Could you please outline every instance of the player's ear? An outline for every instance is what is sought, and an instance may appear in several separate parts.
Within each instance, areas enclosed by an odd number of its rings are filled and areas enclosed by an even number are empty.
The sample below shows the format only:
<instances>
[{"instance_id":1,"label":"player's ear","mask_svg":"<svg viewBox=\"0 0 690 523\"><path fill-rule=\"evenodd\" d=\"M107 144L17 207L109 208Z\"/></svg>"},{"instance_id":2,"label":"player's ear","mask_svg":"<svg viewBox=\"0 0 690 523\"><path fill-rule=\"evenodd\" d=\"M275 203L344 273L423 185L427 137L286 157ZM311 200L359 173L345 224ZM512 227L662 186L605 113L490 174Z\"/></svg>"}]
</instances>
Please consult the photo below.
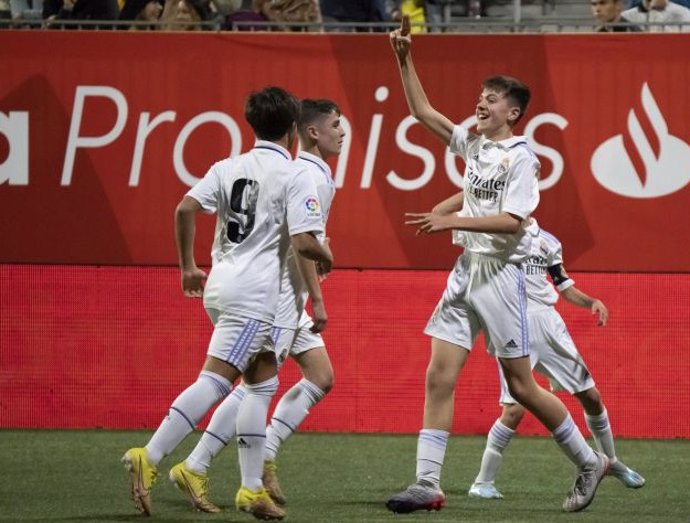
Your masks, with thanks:
<instances>
[{"instance_id":1,"label":"player's ear","mask_svg":"<svg viewBox=\"0 0 690 523\"><path fill-rule=\"evenodd\" d=\"M521 115L521 111L518 106L513 106L515 107L510 108L508 115L508 123L512 126L516 124L519 119Z\"/></svg>"}]
</instances>

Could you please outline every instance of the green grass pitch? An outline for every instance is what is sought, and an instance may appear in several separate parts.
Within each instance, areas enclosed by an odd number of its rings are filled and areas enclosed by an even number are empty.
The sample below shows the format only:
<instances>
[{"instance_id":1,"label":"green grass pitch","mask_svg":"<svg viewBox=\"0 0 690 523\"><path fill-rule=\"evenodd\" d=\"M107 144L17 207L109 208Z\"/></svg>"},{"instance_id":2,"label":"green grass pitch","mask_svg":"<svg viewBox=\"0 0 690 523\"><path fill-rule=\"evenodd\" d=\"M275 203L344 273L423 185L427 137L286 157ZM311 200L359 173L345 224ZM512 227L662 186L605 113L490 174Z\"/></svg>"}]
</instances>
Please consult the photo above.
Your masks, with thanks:
<instances>
[{"instance_id":1,"label":"green grass pitch","mask_svg":"<svg viewBox=\"0 0 690 523\"><path fill-rule=\"evenodd\" d=\"M507 451L497 485L506 497L502 500L480 500L467 498L466 492L476 473L485 438L456 436L449 441L442 481L449 505L441 512L420 512L408 515L394 515L383 506L387 497L414 480L416 437L383 435L297 434L283 448L279 460L279 474L288 500L286 521L327 523L432 522L523 522L576 523L595 522L648 523L690 522L690 440L618 440L618 456L645 476L648 484L640 490L626 489L614 478L605 478L593 503L586 511L576 514L563 514L559 508L574 477L574 469L549 438L515 438ZM144 445L151 433L132 431L66 431L0 430L0 521L33 522L123 522L147 520L136 514L129 498L126 474L118 459L128 447ZM211 472L211 499L224 508L223 513L212 515L195 512L167 479L167 469L185 457L198 439L196 432L160 465L158 482L153 491L153 522L252 522L252 516L236 512L232 502L240 481L234 444L216 460Z\"/></svg>"}]
</instances>

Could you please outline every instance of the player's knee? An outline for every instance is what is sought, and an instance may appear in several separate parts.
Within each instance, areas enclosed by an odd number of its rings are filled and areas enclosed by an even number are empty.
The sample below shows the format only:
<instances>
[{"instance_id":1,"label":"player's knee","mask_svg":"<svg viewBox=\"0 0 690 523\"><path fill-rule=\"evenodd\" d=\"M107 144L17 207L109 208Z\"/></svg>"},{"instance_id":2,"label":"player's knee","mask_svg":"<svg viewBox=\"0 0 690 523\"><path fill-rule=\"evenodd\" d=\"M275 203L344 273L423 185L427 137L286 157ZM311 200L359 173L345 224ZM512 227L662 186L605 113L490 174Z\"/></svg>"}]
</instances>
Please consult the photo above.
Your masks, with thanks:
<instances>
[{"instance_id":1,"label":"player's knee","mask_svg":"<svg viewBox=\"0 0 690 523\"><path fill-rule=\"evenodd\" d=\"M253 394L261 396L266 396L271 397L275 395L278 389L279 383L278 377L276 376L264 381L252 384L246 383L244 385L246 388L248 394Z\"/></svg>"},{"instance_id":2,"label":"player's knee","mask_svg":"<svg viewBox=\"0 0 690 523\"><path fill-rule=\"evenodd\" d=\"M577 394L577 397L586 413L590 415L599 415L605 410L602 402L600 393L596 387L592 387L592 388Z\"/></svg>"},{"instance_id":3,"label":"player's knee","mask_svg":"<svg viewBox=\"0 0 690 523\"><path fill-rule=\"evenodd\" d=\"M505 405L505 406L500 419L501 423L510 428L513 429L517 428L523 417L525 412L525 408L522 405L516 404Z\"/></svg>"},{"instance_id":4,"label":"player's knee","mask_svg":"<svg viewBox=\"0 0 690 523\"><path fill-rule=\"evenodd\" d=\"M332 371L324 371L312 376L308 377L309 381L310 381L322 391L325 395L333 388L334 382L334 376Z\"/></svg>"},{"instance_id":5,"label":"player's knee","mask_svg":"<svg viewBox=\"0 0 690 523\"><path fill-rule=\"evenodd\" d=\"M430 366L427 370L426 379L426 386L427 394L431 396L452 394L455 386L455 376L445 370Z\"/></svg>"},{"instance_id":6,"label":"player's knee","mask_svg":"<svg viewBox=\"0 0 690 523\"><path fill-rule=\"evenodd\" d=\"M509 380L508 383L508 387L510 394L516 401L522 405L529 403L531 397L532 389L529 385L524 383L519 380Z\"/></svg>"}]
</instances>

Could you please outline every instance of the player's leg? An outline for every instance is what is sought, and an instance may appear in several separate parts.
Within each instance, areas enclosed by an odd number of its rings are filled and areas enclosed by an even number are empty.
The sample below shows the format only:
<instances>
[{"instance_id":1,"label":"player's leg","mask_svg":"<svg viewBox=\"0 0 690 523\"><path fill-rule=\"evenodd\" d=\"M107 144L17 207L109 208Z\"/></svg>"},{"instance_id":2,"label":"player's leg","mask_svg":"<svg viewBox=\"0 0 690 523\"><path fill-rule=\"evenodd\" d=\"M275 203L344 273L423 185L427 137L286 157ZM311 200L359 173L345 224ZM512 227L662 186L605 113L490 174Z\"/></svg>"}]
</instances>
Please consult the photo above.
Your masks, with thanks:
<instances>
[{"instance_id":1,"label":"player's leg","mask_svg":"<svg viewBox=\"0 0 690 523\"><path fill-rule=\"evenodd\" d=\"M332 366L321 336L310 332L308 324L297 331L290 348L290 355L300 367L303 378L286 392L278 402L266 431L266 446L263 481L272 498L279 504L285 504L286 500L278 481L276 459L280 447L297 429L315 405L324 398L333 386L334 375Z\"/></svg>"},{"instance_id":2,"label":"player's leg","mask_svg":"<svg viewBox=\"0 0 690 523\"><path fill-rule=\"evenodd\" d=\"M232 380L239 376L239 371L230 365L209 355L197 380L180 394L171 405L168 414L145 447L128 449L122 459L129 472L131 493L137 509L147 515L151 514L150 490L155 482L157 474L157 466L163 457L171 453L194 428L211 407L230 392Z\"/></svg>"},{"instance_id":3,"label":"player's leg","mask_svg":"<svg viewBox=\"0 0 690 523\"><path fill-rule=\"evenodd\" d=\"M274 503L262 483L263 459L265 450L266 428L266 421L269 405L278 388L277 365L272 343L270 348L263 349L256 356L243 374L243 378L247 393L240 406L237 416L237 438L239 461L241 476L241 486L236 495L235 502L237 509L254 515L257 519L278 520L285 518L285 512Z\"/></svg>"},{"instance_id":4,"label":"player's leg","mask_svg":"<svg viewBox=\"0 0 690 523\"><path fill-rule=\"evenodd\" d=\"M551 432L554 439L565 454L578 468L578 475L572 490L563 505L564 511L581 511L590 504L601 480L608 470L609 461L605 455L594 452L586 441L564 405L557 397L537 385L534 380L528 360L524 358L513 359L500 358L505 373L511 395L536 417Z\"/></svg>"},{"instance_id":5,"label":"player's leg","mask_svg":"<svg viewBox=\"0 0 690 523\"><path fill-rule=\"evenodd\" d=\"M513 437L518 426L524 415L525 409L521 405L517 404L508 391L501 368L499 363L499 374L501 385L501 392L500 403L504 406L501 415L495 422L489 432L485 449L482 458L479 472L468 493L470 497L475 497L489 499L498 499L504 497L496 487L494 483L502 462L504 452Z\"/></svg>"},{"instance_id":6,"label":"player's leg","mask_svg":"<svg viewBox=\"0 0 690 523\"><path fill-rule=\"evenodd\" d=\"M423 428L419 433L417 451L416 483L409 486L406 490L391 497L386 504L390 510L401 514L423 509L430 510L440 510L445 504L445 496L440 487L440 477L454 412L454 390L458 375L469 354L468 350L444 340L432 338L432 356L426 373L425 402Z\"/></svg>"},{"instance_id":7,"label":"player's leg","mask_svg":"<svg viewBox=\"0 0 690 523\"><path fill-rule=\"evenodd\" d=\"M587 443L562 402L555 396L537 385L532 374L532 366L529 358L530 342L527 314L527 300L524 274L519 266L511 264L500 265L492 261L483 264L477 286L473 287L472 303L484 322L489 341L489 350L499 359L511 395L540 421L551 433L561 449L579 470L575 484L563 507L567 511L582 510L591 503L597 488L608 467L608 459L603 455L595 453Z\"/></svg>"},{"instance_id":8,"label":"player's leg","mask_svg":"<svg viewBox=\"0 0 690 523\"><path fill-rule=\"evenodd\" d=\"M416 482L405 490L389 498L386 505L392 512L405 513L423 509L430 510L440 510L445 504L445 495L440 487L440 477L454 412L454 392L457 379L481 326L478 317L466 302L466 291L469 279L469 259L463 255L457 261L453 270L449 275L446 288L424 331L431 339L431 357L426 373L423 428L418 435Z\"/></svg>"},{"instance_id":9,"label":"player's leg","mask_svg":"<svg viewBox=\"0 0 690 523\"><path fill-rule=\"evenodd\" d=\"M246 393L246 389L241 383L216 408L206 429L194 449L185 460L172 467L169 473L169 478L176 486L182 492L187 496L194 508L200 511L213 513L221 511L208 497L209 488L208 469L212 461L227 445L235 435L237 414L240 404Z\"/></svg>"},{"instance_id":10,"label":"player's leg","mask_svg":"<svg viewBox=\"0 0 690 523\"><path fill-rule=\"evenodd\" d=\"M600 393L596 387L592 387L586 390L574 394L585 410L585 419L599 451L605 454L610 460L609 474L617 478L628 488L640 488L645 485L646 480L639 473L625 465L616 455L614 439L607 411L601 400Z\"/></svg>"},{"instance_id":11,"label":"player's leg","mask_svg":"<svg viewBox=\"0 0 690 523\"><path fill-rule=\"evenodd\" d=\"M535 370L549 379L553 391L564 390L574 395L582 405L585 412L585 419L595 441L598 450L607 456L610 462L609 474L613 475L630 488L638 488L644 485L645 479L617 459L613 436L607 412L591 374L570 335L562 317L552 308L530 315L530 332L544 333L539 344L539 358Z\"/></svg>"}]
</instances>

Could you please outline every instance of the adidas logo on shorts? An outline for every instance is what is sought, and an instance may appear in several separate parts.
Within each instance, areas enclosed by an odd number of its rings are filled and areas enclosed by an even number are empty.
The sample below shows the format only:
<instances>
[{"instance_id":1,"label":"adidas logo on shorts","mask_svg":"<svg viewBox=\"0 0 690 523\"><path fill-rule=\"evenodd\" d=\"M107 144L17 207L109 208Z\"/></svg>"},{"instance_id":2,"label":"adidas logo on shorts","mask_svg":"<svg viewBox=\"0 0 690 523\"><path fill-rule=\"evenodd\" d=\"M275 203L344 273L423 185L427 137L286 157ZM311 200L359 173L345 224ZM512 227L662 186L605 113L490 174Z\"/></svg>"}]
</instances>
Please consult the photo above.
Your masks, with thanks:
<instances>
[{"instance_id":1,"label":"adidas logo on shorts","mask_svg":"<svg viewBox=\"0 0 690 523\"><path fill-rule=\"evenodd\" d=\"M505 348L516 348L518 347L516 343L513 339L511 339L506 343Z\"/></svg>"}]
</instances>

